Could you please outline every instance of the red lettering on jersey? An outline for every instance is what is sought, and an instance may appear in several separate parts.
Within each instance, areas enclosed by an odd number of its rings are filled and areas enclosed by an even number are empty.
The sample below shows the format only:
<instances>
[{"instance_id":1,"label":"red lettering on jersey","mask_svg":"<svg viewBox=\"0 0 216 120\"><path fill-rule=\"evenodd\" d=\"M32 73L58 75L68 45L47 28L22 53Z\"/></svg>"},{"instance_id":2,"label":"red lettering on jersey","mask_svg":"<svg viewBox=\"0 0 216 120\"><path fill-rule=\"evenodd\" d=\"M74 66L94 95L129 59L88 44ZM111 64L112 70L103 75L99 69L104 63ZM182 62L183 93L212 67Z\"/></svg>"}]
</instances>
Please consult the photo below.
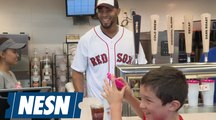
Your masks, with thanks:
<instances>
[{"instance_id":1,"label":"red lettering on jersey","mask_svg":"<svg viewBox=\"0 0 216 120\"><path fill-rule=\"evenodd\" d=\"M101 56L103 63L107 63L108 62L108 58L107 58L106 54L102 54Z\"/></svg>"},{"instance_id":2,"label":"red lettering on jersey","mask_svg":"<svg viewBox=\"0 0 216 120\"><path fill-rule=\"evenodd\" d=\"M90 58L90 60L94 67L95 66L100 64L107 63L108 62L108 58L106 54L100 54L102 55L98 55L94 57Z\"/></svg>"},{"instance_id":3,"label":"red lettering on jersey","mask_svg":"<svg viewBox=\"0 0 216 120\"><path fill-rule=\"evenodd\" d=\"M126 54L124 54L123 59L123 64L124 62L125 64L128 59L128 55Z\"/></svg>"},{"instance_id":4,"label":"red lettering on jersey","mask_svg":"<svg viewBox=\"0 0 216 120\"><path fill-rule=\"evenodd\" d=\"M117 56L117 62L122 62L123 60L122 61L122 56L123 54L122 53L118 53Z\"/></svg>"},{"instance_id":5,"label":"red lettering on jersey","mask_svg":"<svg viewBox=\"0 0 216 120\"><path fill-rule=\"evenodd\" d=\"M132 64L132 58L133 57L129 56L129 61L128 59L127 64Z\"/></svg>"},{"instance_id":6,"label":"red lettering on jersey","mask_svg":"<svg viewBox=\"0 0 216 120\"><path fill-rule=\"evenodd\" d=\"M99 55L95 57L97 61L98 64L101 64L103 62L100 60L100 56Z\"/></svg>"},{"instance_id":7,"label":"red lettering on jersey","mask_svg":"<svg viewBox=\"0 0 216 120\"><path fill-rule=\"evenodd\" d=\"M96 60L93 56L91 59L90 57L91 63L94 65L92 66L96 66L97 65Z\"/></svg>"},{"instance_id":8,"label":"red lettering on jersey","mask_svg":"<svg viewBox=\"0 0 216 120\"><path fill-rule=\"evenodd\" d=\"M132 57L127 54L119 53L117 55L117 62L120 62L130 64L132 63Z\"/></svg>"}]
</instances>

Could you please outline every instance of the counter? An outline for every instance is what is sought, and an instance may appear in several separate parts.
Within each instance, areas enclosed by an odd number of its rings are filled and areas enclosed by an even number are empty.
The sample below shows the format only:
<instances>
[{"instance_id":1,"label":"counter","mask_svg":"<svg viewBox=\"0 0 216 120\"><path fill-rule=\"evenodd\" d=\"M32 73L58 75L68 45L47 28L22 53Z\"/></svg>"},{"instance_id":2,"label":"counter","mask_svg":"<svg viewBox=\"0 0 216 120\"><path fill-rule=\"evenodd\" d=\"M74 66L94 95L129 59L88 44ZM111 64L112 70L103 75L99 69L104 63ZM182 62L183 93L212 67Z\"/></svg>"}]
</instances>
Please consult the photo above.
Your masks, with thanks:
<instances>
[{"instance_id":1,"label":"counter","mask_svg":"<svg viewBox=\"0 0 216 120\"><path fill-rule=\"evenodd\" d=\"M184 120L215 120L216 118L216 113L192 113L188 114L181 114ZM142 120L138 117L136 116L134 117L123 117L122 120ZM74 119L61 119L64 120L92 120L88 118L90 117L84 117L86 118Z\"/></svg>"},{"instance_id":2,"label":"counter","mask_svg":"<svg viewBox=\"0 0 216 120\"><path fill-rule=\"evenodd\" d=\"M216 106L204 106L201 104L200 104L196 107L191 107L187 105L189 104L184 104L180 110L179 111L180 114L195 113L216 113Z\"/></svg>"},{"instance_id":3,"label":"counter","mask_svg":"<svg viewBox=\"0 0 216 120\"><path fill-rule=\"evenodd\" d=\"M189 107L188 105L184 105L180 110L179 112L185 120L216 120L216 106L212 107L205 107L201 105L197 107ZM81 113L81 117L80 119L76 119L66 118L60 120L91 120L91 114L90 105L98 102L100 102L93 98L84 98L82 103L79 105L82 110ZM137 116L132 116L130 117L122 117L122 120L142 120Z\"/></svg>"}]
</instances>

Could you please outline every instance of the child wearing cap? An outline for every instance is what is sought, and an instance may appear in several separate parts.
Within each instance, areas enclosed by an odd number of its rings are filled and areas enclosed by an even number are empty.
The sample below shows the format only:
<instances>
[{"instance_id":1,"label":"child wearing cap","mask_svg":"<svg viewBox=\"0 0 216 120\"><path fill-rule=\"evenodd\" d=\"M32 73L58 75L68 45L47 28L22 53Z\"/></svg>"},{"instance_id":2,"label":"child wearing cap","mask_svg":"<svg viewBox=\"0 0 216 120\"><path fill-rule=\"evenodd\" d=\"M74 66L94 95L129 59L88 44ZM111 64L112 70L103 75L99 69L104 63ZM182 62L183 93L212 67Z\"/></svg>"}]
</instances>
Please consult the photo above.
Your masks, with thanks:
<instances>
[{"instance_id":1,"label":"child wearing cap","mask_svg":"<svg viewBox=\"0 0 216 120\"><path fill-rule=\"evenodd\" d=\"M17 80L14 74L11 70L11 66L17 64L19 55L18 54L17 50L22 48L25 47L26 44L24 43L16 43L14 40L6 38L0 38L0 89L5 89L16 88L16 87L19 82L17 82Z\"/></svg>"},{"instance_id":2,"label":"child wearing cap","mask_svg":"<svg viewBox=\"0 0 216 120\"><path fill-rule=\"evenodd\" d=\"M140 89L141 101L140 101L135 97L132 95L128 86L126 88L126 86L120 91L118 91L114 83L114 80L112 86L110 86L108 82L105 80L104 93L102 94L105 99L107 99L110 105L111 111L111 116L112 120L121 120L122 102L123 98L132 106L137 115L138 115L144 120L183 120L183 118L178 114L178 110L181 108L184 103L187 96L188 88L188 86L186 82L186 79L183 73L175 68L166 66L161 66L163 67L153 69L148 72L148 73L144 75L141 81Z\"/></svg>"}]
</instances>

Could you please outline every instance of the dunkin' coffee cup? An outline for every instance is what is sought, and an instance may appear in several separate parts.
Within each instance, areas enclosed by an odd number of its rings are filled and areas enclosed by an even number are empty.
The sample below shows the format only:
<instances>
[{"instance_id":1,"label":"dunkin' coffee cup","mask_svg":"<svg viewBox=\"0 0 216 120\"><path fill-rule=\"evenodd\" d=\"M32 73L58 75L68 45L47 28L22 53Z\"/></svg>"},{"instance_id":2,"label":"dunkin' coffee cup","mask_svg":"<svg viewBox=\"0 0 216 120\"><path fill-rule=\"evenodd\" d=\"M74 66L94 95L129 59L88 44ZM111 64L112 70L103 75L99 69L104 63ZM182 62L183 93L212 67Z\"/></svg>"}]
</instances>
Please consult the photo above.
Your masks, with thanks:
<instances>
[{"instance_id":1,"label":"dunkin' coffee cup","mask_svg":"<svg viewBox=\"0 0 216 120\"><path fill-rule=\"evenodd\" d=\"M92 120L103 120L104 112L104 108L102 104L92 104L94 105L90 105L91 110Z\"/></svg>"},{"instance_id":2,"label":"dunkin' coffee cup","mask_svg":"<svg viewBox=\"0 0 216 120\"><path fill-rule=\"evenodd\" d=\"M200 93L202 93L203 103L205 106L212 106L214 103L214 90L215 88L214 83L215 81L211 79L204 79L206 80L201 80L201 84L200 88L202 92Z\"/></svg>"},{"instance_id":3,"label":"dunkin' coffee cup","mask_svg":"<svg viewBox=\"0 0 216 120\"><path fill-rule=\"evenodd\" d=\"M189 106L198 106L198 101L199 87L199 81L197 80L187 80L188 86L188 102Z\"/></svg>"}]
</instances>

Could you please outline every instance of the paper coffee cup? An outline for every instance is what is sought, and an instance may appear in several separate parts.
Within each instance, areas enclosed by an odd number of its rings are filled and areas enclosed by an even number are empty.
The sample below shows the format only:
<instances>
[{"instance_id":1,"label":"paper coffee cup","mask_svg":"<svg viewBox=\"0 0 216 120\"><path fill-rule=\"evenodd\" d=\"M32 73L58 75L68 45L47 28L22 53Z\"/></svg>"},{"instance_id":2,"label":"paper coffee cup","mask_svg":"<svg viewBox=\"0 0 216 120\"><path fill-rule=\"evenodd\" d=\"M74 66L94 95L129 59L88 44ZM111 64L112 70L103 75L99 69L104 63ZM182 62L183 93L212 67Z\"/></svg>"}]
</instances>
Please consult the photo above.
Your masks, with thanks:
<instances>
[{"instance_id":1,"label":"paper coffee cup","mask_svg":"<svg viewBox=\"0 0 216 120\"><path fill-rule=\"evenodd\" d=\"M202 90L201 94L202 92L203 104L206 106L212 106L214 103L214 91L215 87L214 82L216 81L209 79L205 79L207 80L201 80L201 92Z\"/></svg>"},{"instance_id":2,"label":"paper coffee cup","mask_svg":"<svg viewBox=\"0 0 216 120\"><path fill-rule=\"evenodd\" d=\"M65 87L68 92L74 92L75 90L72 82L69 82L65 84Z\"/></svg>"},{"instance_id":3,"label":"paper coffee cup","mask_svg":"<svg viewBox=\"0 0 216 120\"><path fill-rule=\"evenodd\" d=\"M189 106L198 106L198 101L199 87L199 81L197 80L187 80L188 86L188 102Z\"/></svg>"}]
</instances>

